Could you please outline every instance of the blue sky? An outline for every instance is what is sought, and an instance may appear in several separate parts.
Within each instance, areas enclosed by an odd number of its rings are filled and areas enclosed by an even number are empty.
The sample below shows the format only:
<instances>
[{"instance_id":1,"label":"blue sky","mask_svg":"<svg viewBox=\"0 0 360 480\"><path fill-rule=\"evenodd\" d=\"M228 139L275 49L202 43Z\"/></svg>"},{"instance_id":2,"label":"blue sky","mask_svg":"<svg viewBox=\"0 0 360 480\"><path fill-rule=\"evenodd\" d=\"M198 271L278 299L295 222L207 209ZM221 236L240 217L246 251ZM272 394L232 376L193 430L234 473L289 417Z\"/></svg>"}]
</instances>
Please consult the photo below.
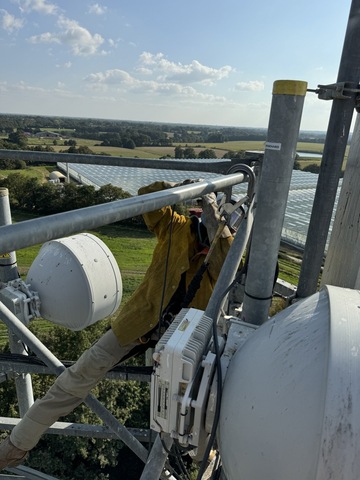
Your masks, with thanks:
<instances>
[{"instance_id":1,"label":"blue sky","mask_svg":"<svg viewBox=\"0 0 360 480\"><path fill-rule=\"evenodd\" d=\"M351 1L319 0L250 0L184 0L177 2L169 0L107 0L99 2L76 0L2 0L0 4L0 39L2 63L0 74L0 112L5 113L51 115L75 117L91 117L126 120L257 127L267 127L271 103L273 81L283 79L307 81L309 88L336 82ZM327 130L331 101L319 100L314 92L306 94L301 130Z\"/></svg>"}]
</instances>

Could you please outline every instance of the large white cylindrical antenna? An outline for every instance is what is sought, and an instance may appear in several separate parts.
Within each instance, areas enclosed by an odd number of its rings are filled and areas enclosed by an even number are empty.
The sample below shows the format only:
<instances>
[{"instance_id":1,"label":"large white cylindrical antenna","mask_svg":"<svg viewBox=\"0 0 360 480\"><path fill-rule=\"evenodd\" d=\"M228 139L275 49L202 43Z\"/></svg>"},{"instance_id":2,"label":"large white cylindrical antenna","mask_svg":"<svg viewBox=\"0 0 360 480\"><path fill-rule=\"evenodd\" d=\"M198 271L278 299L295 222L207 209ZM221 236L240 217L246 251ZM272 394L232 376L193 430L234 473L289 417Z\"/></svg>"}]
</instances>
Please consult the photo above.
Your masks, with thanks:
<instances>
[{"instance_id":1,"label":"large white cylindrical antenna","mask_svg":"<svg viewBox=\"0 0 360 480\"><path fill-rule=\"evenodd\" d=\"M120 271L116 261L111 252L104 242L94 235L85 233L55 240L45 243L30 268L26 280L33 290L37 291L41 301L40 312L42 317L52 322L66 327L72 330L80 330L94 323L115 313L120 304L122 296L122 283Z\"/></svg>"}]
</instances>

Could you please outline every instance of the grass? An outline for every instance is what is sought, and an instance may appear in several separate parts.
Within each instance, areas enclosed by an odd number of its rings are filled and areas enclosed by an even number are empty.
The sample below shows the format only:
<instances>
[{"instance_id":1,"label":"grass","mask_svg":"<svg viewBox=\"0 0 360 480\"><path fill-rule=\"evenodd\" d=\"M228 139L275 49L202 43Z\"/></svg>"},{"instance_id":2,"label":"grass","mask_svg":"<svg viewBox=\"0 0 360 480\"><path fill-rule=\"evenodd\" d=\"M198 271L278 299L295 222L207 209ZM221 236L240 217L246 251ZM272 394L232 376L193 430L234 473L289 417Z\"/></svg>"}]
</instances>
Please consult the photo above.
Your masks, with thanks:
<instances>
[{"instance_id":1,"label":"grass","mask_svg":"<svg viewBox=\"0 0 360 480\"><path fill-rule=\"evenodd\" d=\"M187 146L194 148L197 155L204 149L213 149L218 159L222 158L225 153L232 151L258 150L263 151L265 142L263 141L230 141L232 142L216 143L206 143L201 142L196 143L178 144L183 147ZM139 157L148 158L144 155L151 155L155 158L167 155L173 156L175 145L170 147L145 147L137 148L135 151ZM313 152L317 154L323 152L323 144L308 143L304 142L299 142L297 148L300 151ZM131 153L127 156L133 156ZM309 162L314 164L314 161Z\"/></svg>"},{"instance_id":2,"label":"grass","mask_svg":"<svg viewBox=\"0 0 360 480\"><path fill-rule=\"evenodd\" d=\"M156 240L154 236L144 228L138 228L119 225L109 225L90 232L97 236L108 246L115 258L123 275L129 274L130 277L144 274L151 260L152 255ZM31 265L38 253L41 245L36 245L16 251L18 268L22 277L26 276ZM17 212L13 216L13 223L29 218L27 218Z\"/></svg>"},{"instance_id":3,"label":"grass","mask_svg":"<svg viewBox=\"0 0 360 480\"><path fill-rule=\"evenodd\" d=\"M322 154L323 152L324 144L320 143L299 142L298 141L297 148L298 151L307 152L311 153Z\"/></svg>"},{"instance_id":4,"label":"grass","mask_svg":"<svg viewBox=\"0 0 360 480\"><path fill-rule=\"evenodd\" d=\"M50 172L56 169L56 164L46 166L29 166L24 169L18 170L0 170L0 179L6 177L11 174L20 174L28 178L36 178L40 181L43 182L47 181Z\"/></svg>"},{"instance_id":5,"label":"grass","mask_svg":"<svg viewBox=\"0 0 360 480\"><path fill-rule=\"evenodd\" d=\"M300 265L289 259L279 258L279 278L290 283L290 284L297 285L299 277L300 271Z\"/></svg>"},{"instance_id":6,"label":"grass","mask_svg":"<svg viewBox=\"0 0 360 480\"><path fill-rule=\"evenodd\" d=\"M89 139L76 138L77 146L88 146L94 153L129 158L145 158L154 159L166 156L174 157L174 151L176 145L192 147L197 155L204 149L213 149L218 159L222 158L224 154L229 151L264 150L265 141L233 141L221 143L211 143L203 142L183 144L178 142L172 146L146 146L129 149L117 147L107 147L97 145L98 141ZM57 140L57 145L53 145L53 139L43 139L30 138L28 146L49 145L57 152L68 149L63 140ZM56 168L56 164L46 167L28 167L25 174L29 176L34 176L45 181L49 173ZM321 143L298 142L297 146L297 150L309 153L321 154L325 145ZM310 164L318 164L320 161L318 157L308 157L299 161L301 169ZM345 169L347 159L349 150L349 146L347 146L344 158L342 169ZM4 170L0 172L0 176L7 176L11 171Z\"/></svg>"},{"instance_id":7,"label":"grass","mask_svg":"<svg viewBox=\"0 0 360 480\"><path fill-rule=\"evenodd\" d=\"M153 234L142 228L110 226L106 226L99 229L93 233L100 237L112 252L119 266L120 270L127 271L134 273L144 273L150 263L156 240Z\"/></svg>"}]
</instances>

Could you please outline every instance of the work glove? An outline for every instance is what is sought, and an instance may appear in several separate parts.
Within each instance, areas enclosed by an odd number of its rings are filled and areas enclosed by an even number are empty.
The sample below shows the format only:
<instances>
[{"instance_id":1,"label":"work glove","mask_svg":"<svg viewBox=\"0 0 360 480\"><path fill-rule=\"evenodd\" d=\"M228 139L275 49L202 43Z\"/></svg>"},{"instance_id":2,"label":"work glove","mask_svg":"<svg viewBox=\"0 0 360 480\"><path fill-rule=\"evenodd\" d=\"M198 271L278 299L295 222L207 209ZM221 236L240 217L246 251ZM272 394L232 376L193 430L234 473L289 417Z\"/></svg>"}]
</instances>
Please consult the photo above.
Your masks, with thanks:
<instances>
[{"instance_id":1,"label":"work glove","mask_svg":"<svg viewBox=\"0 0 360 480\"><path fill-rule=\"evenodd\" d=\"M163 184L166 189L168 188L172 188L181 186L185 185L200 182L204 180L199 178L197 179L185 179L185 180L181 182L177 182L163 181Z\"/></svg>"},{"instance_id":2,"label":"work glove","mask_svg":"<svg viewBox=\"0 0 360 480\"><path fill-rule=\"evenodd\" d=\"M217 232L219 225L224 219L222 219L219 210L215 193L214 192L202 196L202 211L201 220L207 230L210 242L212 242ZM219 238L227 238L231 236L231 232L227 226L224 226Z\"/></svg>"}]
</instances>

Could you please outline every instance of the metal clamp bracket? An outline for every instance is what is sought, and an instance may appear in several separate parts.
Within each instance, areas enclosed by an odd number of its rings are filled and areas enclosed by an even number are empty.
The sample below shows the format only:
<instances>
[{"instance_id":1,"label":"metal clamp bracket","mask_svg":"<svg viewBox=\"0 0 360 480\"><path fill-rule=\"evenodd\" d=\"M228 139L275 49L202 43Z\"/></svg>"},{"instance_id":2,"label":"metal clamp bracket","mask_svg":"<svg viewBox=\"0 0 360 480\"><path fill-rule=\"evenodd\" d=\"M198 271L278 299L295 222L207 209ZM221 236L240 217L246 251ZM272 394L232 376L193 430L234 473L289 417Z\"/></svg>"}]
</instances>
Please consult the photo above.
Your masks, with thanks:
<instances>
[{"instance_id":1,"label":"metal clamp bracket","mask_svg":"<svg viewBox=\"0 0 360 480\"><path fill-rule=\"evenodd\" d=\"M318 89L309 89L306 91L317 93L319 99L325 100L342 99L350 99L352 95L346 95L345 92L354 93L360 93L360 88L350 88L346 82L339 82L327 85L318 85Z\"/></svg>"},{"instance_id":2,"label":"metal clamp bracket","mask_svg":"<svg viewBox=\"0 0 360 480\"><path fill-rule=\"evenodd\" d=\"M10 281L6 284L2 284L2 288L0 290L0 299L10 310L13 313L27 326L31 319L40 317L40 300L37 292L30 290L29 285L25 284L25 282L20 279L17 279Z\"/></svg>"}]
</instances>

